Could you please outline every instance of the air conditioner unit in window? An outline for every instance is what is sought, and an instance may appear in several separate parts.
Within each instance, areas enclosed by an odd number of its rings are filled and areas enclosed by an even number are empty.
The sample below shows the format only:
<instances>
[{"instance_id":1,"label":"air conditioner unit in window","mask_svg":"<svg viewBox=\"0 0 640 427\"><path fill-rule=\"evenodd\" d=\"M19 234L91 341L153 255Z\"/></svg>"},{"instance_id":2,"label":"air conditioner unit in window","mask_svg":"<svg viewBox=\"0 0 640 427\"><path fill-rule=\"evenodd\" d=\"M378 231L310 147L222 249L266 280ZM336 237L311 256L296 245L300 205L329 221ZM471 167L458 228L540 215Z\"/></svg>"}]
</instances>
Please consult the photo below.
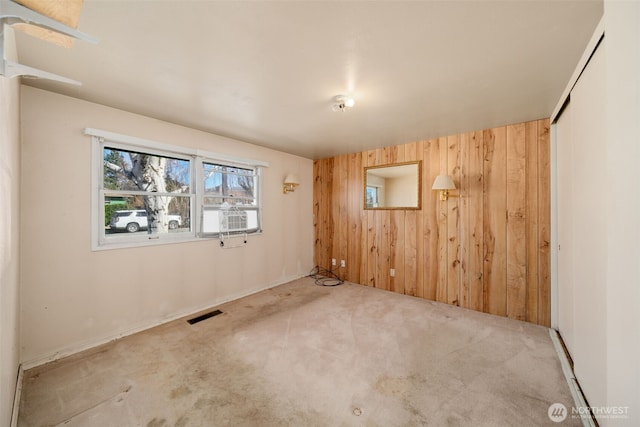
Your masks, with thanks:
<instances>
[{"instance_id":1,"label":"air conditioner unit in window","mask_svg":"<svg viewBox=\"0 0 640 427\"><path fill-rule=\"evenodd\" d=\"M220 222L220 232L227 233L225 232L244 231L247 229L247 214L245 211L233 210L229 210L227 211L221 211Z\"/></svg>"}]
</instances>

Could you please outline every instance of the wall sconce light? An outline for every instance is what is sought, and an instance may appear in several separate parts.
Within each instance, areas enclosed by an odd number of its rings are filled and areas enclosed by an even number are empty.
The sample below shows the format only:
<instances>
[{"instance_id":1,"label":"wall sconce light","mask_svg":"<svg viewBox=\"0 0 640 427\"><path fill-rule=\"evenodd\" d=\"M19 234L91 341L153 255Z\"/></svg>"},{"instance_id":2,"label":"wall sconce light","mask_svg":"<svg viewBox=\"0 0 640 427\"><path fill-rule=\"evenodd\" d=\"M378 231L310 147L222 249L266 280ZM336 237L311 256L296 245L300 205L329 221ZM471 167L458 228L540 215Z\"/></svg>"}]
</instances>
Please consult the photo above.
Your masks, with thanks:
<instances>
[{"instance_id":1,"label":"wall sconce light","mask_svg":"<svg viewBox=\"0 0 640 427\"><path fill-rule=\"evenodd\" d=\"M451 176L447 175L438 175L433 183L432 190L440 190L440 201L446 201L449 196L449 190L454 190L456 189L455 185Z\"/></svg>"},{"instance_id":2,"label":"wall sconce light","mask_svg":"<svg viewBox=\"0 0 640 427\"><path fill-rule=\"evenodd\" d=\"M288 174L285 178L284 180L283 187L283 194L287 194L289 192L294 192L297 185L299 185L299 181L296 175L292 174Z\"/></svg>"}]
</instances>

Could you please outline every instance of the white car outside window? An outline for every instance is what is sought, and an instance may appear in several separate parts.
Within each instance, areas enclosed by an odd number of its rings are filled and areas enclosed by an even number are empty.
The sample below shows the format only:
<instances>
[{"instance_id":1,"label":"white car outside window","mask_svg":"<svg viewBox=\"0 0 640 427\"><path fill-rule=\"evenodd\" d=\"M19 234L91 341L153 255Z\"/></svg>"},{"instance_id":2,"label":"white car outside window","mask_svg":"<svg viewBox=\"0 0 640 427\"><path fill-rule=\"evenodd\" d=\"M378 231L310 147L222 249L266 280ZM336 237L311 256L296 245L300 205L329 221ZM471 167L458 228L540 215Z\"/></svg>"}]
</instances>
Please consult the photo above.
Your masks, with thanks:
<instances>
[{"instance_id":1,"label":"white car outside window","mask_svg":"<svg viewBox=\"0 0 640 427\"><path fill-rule=\"evenodd\" d=\"M111 230L123 230L132 233L137 232L140 230L148 228L147 212L144 210L118 210L113 213L109 224ZM167 215L168 227L170 229L178 229L181 225L181 217L178 215Z\"/></svg>"}]
</instances>

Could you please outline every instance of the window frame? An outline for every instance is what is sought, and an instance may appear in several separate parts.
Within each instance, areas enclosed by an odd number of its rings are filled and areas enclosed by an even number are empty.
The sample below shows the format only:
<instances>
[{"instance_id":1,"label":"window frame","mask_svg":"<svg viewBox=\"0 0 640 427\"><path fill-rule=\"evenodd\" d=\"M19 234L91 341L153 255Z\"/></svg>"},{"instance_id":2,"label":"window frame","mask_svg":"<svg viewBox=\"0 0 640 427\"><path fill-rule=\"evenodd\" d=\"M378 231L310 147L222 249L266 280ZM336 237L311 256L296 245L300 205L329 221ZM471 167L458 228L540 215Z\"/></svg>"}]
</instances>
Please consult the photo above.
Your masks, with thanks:
<instances>
[{"instance_id":1,"label":"window frame","mask_svg":"<svg viewBox=\"0 0 640 427\"><path fill-rule=\"evenodd\" d=\"M198 201L199 215L201 223L199 227L200 237L207 238L219 238L222 233L228 236L258 234L262 233L262 228L261 177L261 168L246 165L232 164L229 162L222 162L215 159L200 157L197 171L200 173L199 182L202 187L201 197ZM205 164L229 167L238 169L253 170L251 175L254 179L255 195L255 206L244 206L237 209L244 212L253 211L257 211L257 227L249 229L229 231L225 233L221 231L215 232L204 232L204 215L206 210L210 210L220 212L226 212L222 206L218 206L205 203L205 198L210 197L218 197L225 198L224 194L220 196L207 195L204 187L205 183L204 168ZM224 173L235 174L232 172L226 172ZM229 209L233 209L232 205Z\"/></svg>"},{"instance_id":2,"label":"window frame","mask_svg":"<svg viewBox=\"0 0 640 427\"><path fill-rule=\"evenodd\" d=\"M103 159L104 149L108 148L125 151L132 151L162 157L189 161L189 193L185 193L177 195L172 193L158 193L140 190L113 190L104 188L104 163L102 162L100 166L102 172L99 177L98 188L98 204L99 224L104 224L106 220L105 215L105 198L109 195L113 195L117 197L136 196L141 196L145 197L151 195L163 197L188 197L190 200L190 211L193 215L195 197L194 180L194 157L177 153L140 147L132 145L119 143L108 140L102 139L98 142L99 146L100 159ZM190 226L190 230L178 233L156 234L150 234L152 233L131 235L125 234L117 236L113 235L107 236L101 227L98 237L99 246L126 244L136 242L159 241L181 241L187 238L195 238L193 227ZM136 217L141 216L136 213Z\"/></svg>"},{"instance_id":3,"label":"window frame","mask_svg":"<svg viewBox=\"0 0 640 427\"><path fill-rule=\"evenodd\" d=\"M91 137L91 235L92 251L197 241L219 237L219 233L204 233L202 227L204 208L204 163L211 163L235 168L252 169L255 175L256 206L258 226L255 231L240 232L231 234L241 234L254 235L262 233L262 167L269 167L266 162L184 147L170 145L148 140L90 128L86 128L83 132ZM121 194L146 193L140 191L108 190L104 188L104 156L104 146L119 149L190 161L190 192L178 195L180 197L190 197L190 231L156 234L111 236L107 237L105 230L105 194ZM168 192L166 195L176 196Z\"/></svg>"}]
</instances>

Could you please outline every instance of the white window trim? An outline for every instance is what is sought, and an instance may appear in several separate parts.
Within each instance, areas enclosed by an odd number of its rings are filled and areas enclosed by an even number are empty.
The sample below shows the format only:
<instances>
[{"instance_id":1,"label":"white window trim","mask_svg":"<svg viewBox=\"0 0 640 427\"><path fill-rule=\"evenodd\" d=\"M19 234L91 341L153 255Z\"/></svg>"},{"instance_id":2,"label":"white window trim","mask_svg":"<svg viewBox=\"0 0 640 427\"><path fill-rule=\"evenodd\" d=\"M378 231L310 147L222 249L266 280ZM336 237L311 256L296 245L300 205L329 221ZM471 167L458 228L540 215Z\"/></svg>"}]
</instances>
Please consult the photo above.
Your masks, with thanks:
<instances>
[{"instance_id":1,"label":"white window trim","mask_svg":"<svg viewBox=\"0 0 640 427\"><path fill-rule=\"evenodd\" d=\"M91 204L91 240L92 250L96 251L198 241L219 237L210 233L202 234L201 229L201 208L203 204L203 197L204 185L201 171L203 162L212 163L220 163L231 166L256 168L258 179L257 209L258 213L259 231L250 233L250 235L262 234L262 180L261 167L269 167L268 162L234 156L203 150L166 144L146 139L90 128L84 128L84 134L91 136ZM102 148L102 143L106 143L110 146L127 150L136 149L142 149L147 152L164 156L172 156L190 161L192 171L191 176L191 186L194 190L192 198L191 215L191 231L172 235L164 235L151 238L147 237L110 237L107 242L100 230L104 225L104 210L99 208L102 204L100 197L104 198L102 184L103 173Z\"/></svg>"},{"instance_id":2,"label":"white window trim","mask_svg":"<svg viewBox=\"0 0 640 427\"><path fill-rule=\"evenodd\" d=\"M234 236L243 234L254 235L262 233L262 172L260 167L256 166L232 164L212 158L202 157L198 157L196 161L196 166L199 175L202 172L204 163L213 164L223 164L226 166L235 166L241 168L245 168L249 167L255 170L257 181L257 186L256 207L246 208L240 209L246 211L253 210L257 211L258 219L258 226L257 230L246 233L239 231L230 232L229 234ZM205 196L204 185L204 180L202 176L197 178L196 198L196 204L200 211L196 213L199 222L203 220L205 207L204 200ZM221 232L204 232L202 229L202 224L198 223L199 237L204 238L221 238Z\"/></svg>"},{"instance_id":3,"label":"white window trim","mask_svg":"<svg viewBox=\"0 0 640 427\"><path fill-rule=\"evenodd\" d=\"M153 150L160 150L165 152L169 152L184 156L196 156L201 157L206 160L211 160L224 163L230 165L257 167L270 167L268 162L220 153L197 149L166 144L142 138L136 137L90 128L84 128L84 134L105 139L111 142L132 145Z\"/></svg>"}]
</instances>

